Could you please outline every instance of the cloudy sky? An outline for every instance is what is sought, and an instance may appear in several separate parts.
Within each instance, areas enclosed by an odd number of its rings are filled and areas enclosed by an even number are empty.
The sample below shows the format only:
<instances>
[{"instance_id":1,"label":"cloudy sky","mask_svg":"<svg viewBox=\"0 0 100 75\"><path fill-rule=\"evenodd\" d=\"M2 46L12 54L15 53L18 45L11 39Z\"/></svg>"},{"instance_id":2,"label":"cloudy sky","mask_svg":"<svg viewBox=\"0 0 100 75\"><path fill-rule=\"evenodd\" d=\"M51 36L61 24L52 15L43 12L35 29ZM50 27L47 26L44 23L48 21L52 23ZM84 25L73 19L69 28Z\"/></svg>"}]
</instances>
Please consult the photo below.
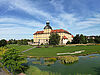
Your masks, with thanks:
<instances>
[{"instance_id":1,"label":"cloudy sky","mask_svg":"<svg viewBox=\"0 0 100 75\"><path fill-rule=\"evenodd\" d=\"M32 39L33 37L33 33L40 30L43 30L44 25L45 27L45 23L48 19L50 21L50 25L51 25L53 29L64 29L68 31L74 35L78 34L91 35L100 35L100 0L0 0L0 39L24 39L24 38L28 39Z\"/></svg>"}]
</instances>

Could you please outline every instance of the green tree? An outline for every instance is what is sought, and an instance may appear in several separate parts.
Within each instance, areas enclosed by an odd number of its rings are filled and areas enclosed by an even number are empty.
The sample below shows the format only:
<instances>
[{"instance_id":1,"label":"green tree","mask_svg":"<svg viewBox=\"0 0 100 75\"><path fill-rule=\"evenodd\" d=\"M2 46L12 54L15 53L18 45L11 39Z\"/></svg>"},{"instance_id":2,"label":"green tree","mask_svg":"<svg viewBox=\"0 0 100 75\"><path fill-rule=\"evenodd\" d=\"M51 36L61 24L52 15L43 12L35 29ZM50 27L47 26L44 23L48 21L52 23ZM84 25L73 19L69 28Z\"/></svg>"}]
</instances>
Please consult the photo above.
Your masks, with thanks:
<instances>
[{"instance_id":1,"label":"green tree","mask_svg":"<svg viewBox=\"0 0 100 75\"><path fill-rule=\"evenodd\" d=\"M15 48L13 48L8 50L3 54L1 62L3 63L3 67L4 66L9 70L15 75L16 71L24 72L25 67L26 68L23 64L25 63L25 59L22 55L20 51L19 53L19 51L14 49Z\"/></svg>"},{"instance_id":2,"label":"green tree","mask_svg":"<svg viewBox=\"0 0 100 75\"><path fill-rule=\"evenodd\" d=\"M78 44L80 41L80 37L78 33L73 39L72 42L74 44Z\"/></svg>"},{"instance_id":3,"label":"green tree","mask_svg":"<svg viewBox=\"0 0 100 75\"><path fill-rule=\"evenodd\" d=\"M10 39L8 42L8 44L17 44L17 40L14 39Z\"/></svg>"},{"instance_id":4,"label":"green tree","mask_svg":"<svg viewBox=\"0 0 100 75\"><path fill-rule=\"evenodd\" d=\"M19 45L28 45L28 40L26 39L20 39L22 40L18 40L17 43Z\"/></svg>"},{"instance_id":5,"label":"green tree","mask_svg":"<svg viewBox=\"0 0 100 75\"><path fill-rule=\"evenodd\" d=\"M73 38L72 43L75 44L83 44L87 43L87 40L86 35L85 37L82 33L81 35L78 34Z\"/></svg>"},{"instance_id":6,"label":"green tree","mask_svg":"<svg viewBox=\"0 0 100 75\"><path fill-rule=\"evenodd\" d=\"M95 43L94 39L90 38L89 40L88 38L88 43Z\"/></svg>"},{"instance_id":7,"label":"green tree","mask_svg":"<svg viewBox=\"0 0 100 75\"><path fill-rule=\"evenodd\" d=\"M100 43L100 36L96 36L95 40L94 38L95 43Z\"/></svg>"},{"instance_id":8,"label":"green tree","mask_svg":"<svg viewBox=\"0 0 100 75\"><path fill-rule=\"evenodd\" d=\"M80 39L79 43L82 44L86 44L87 42L87 40L86 35L85 37L82 33L80 36L80 37L79 41Z\"/></svg>"},{"instance_id":9,"label":"green tree","mask_svg":"<svg viewBox=\"0 0 100 75\"><path fill-rule=\"evenodd\" d=\"M32 39L29 41L33 43L35 41Z\"/></svg>"},{"instance_id":10,"label":"green tree","mask_svg":"<svg viewBox=\"0 0 100 75\"><path fill-rule=\"evenodd\" d=\"M12 41L10 40L6 43L8 44L12 44Z\"/></svg>"},{"instance_id":11,"label":"green tree","mask_svg":"<svg viewBox=\"0 0 100 75\"><path fill-rule=\"evenodd\" d=\"M52 45L58 45L60 40L60 36L56 33L52 33L49 38L49 44Z\"/></svg>"},{"instance_id":12,"label":"green tree","mask_svg":"<svg viewBox=\"0 0 100 75\"><path fill-rule=\"evenodd\" d=\"M4 46L7 45L7 41L4 39L3 38L0 42L0 46Z\"/></svg>"},{"instance_id":13,"label":"green tree","mask_svg":"<svg viewBox=\"0 0 100 75\"><path fill-rule=\"evenodd\" d=\"M28 42L25 38L23 41L23 45L28 45Z\"/></svg>"},{"instance_id":14,"label":"green tree","mask_svg":"<svg viewBox=\"0 0 100 75\"><path fill-rule=\"evenodd\" d=\"M71 42L69 41L65 44L71 44Z\"/></svg>"}]
</instances>

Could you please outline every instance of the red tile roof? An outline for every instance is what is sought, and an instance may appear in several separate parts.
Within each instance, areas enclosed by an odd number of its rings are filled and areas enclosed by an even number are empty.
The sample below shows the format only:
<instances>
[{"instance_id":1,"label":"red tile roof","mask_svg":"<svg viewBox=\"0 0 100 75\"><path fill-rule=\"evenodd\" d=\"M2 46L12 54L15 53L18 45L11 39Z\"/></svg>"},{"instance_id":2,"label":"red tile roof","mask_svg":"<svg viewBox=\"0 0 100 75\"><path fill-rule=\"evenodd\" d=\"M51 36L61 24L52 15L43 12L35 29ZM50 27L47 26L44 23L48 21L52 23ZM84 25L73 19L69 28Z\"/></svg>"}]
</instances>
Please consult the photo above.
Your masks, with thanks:
<instances>
[{"instance_id":1,"label":"red tile roof","mask_svg":"<svg viewBox=\"0 0 100 75\"><path fill-rule=\"evenodd\" d=\"M57 30L52 30L51 33L54 33L59 32L57 33L62 32L70 33L68 31L61 29L55 29Z\"/></svg>"},{"instance_id":2,"label":"red tile roof","mask_svg":"<svg viewBox=\"0 0 100 75\"><path fill-rule=\"evenodd\" d=\"M32 35L39 34L43 34L44 31L37 31L37 32Z\"/></svg>"},{"instance_id":3,"label":"red tile roof","mask_svg":"<svg viewBox=\"0 0 100 75\"><path fill-rule=\"evenodd\" d=\"M72 39L74 37L72 34Z\"/></svg>"},{"instance_id":4,"label":"red tile roof","mask_svg":"<svg viewBox=\"0 0 100 75\"><path fill-rule=\"evenodd\" d=\"M64 32L70 34L72 34L67 31L62 29L57 29L55 30L51 30L51 33L57 33ZM43 31L38 31L32 35L39 34L43 34L45 32Z\"/></svg>"},{"instance_id":5,"label":"red tile roof","mask_svg":"<svg viewBox=\"0 0 100 75\"><path fill-rule=\"evenodd\" d=\"M63 38L64 39L68 39L65 35Z\"/></svg>"}]
</instances>

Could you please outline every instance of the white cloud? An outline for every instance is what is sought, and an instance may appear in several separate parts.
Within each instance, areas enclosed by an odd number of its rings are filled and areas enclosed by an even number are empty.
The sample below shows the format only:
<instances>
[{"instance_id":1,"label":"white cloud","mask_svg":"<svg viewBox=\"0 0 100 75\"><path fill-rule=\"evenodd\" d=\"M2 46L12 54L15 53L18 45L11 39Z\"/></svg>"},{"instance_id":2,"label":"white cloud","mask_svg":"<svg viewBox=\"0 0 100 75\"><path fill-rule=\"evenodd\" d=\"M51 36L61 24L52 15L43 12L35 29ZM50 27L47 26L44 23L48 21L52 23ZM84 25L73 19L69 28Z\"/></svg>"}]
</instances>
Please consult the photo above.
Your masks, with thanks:
<instances>
[{"instance_id":1,"label":"white cloud","mask_svg":"<svg viewBox=\"0 0 100 75\"><path fill-rule=\"evenodd\" d=\"M21 1L16 0L12 0L11 3L12 6L20 9L30 14L30 15L37 16L39 19L42 15L42 17L49 18L51 17L49 14L43 11L36 8L35 6L36 5L27 0L19 0Z\"/></svg>"},{"instance_id":2,"label":"white cloud","mask_svg":"<svg viewBox=\"0 0 100 75\"><path fill-rule=\"evenodd\" d=\"M41 23L41 22L33 20L25 20L17 18L11 18L5 17L7 18L0 18L0 24L1 22L0 26L16 26L14 27L19 26L21 27L25 25L27 26L40 27L44 26L45 25Z\"/></svg>"},{"instance_id":3,"label":"white cloud","mask_svg":"<svg viewBox=\"0 0 100 75\"><path fill-rule=\"evenodd\" d=\"M55 10L62 12L64 12L63 1L64 0L51 0L50 3L54 6Z\"/></svg>"},{"instance_id":4,"label":"white cloud","mask_svg":"<svg viewBox=\"0 0 100 75\"><path fill-rule=\"evenodd\" d=\"M68 31L71 30L72 31L72 33L75 33L75 32L81 32L78 30L84 29L95 26L96 27L96 25L100 24L100 13L97 14L93 14L93 17L85 17L84 19L83 17L76 16L76 14L73 13L67 13L67 12L64 12L64 8L62 4L63 1L58 0L57 2L56 0L52 0L51 3L55 8L58 11L60 10L60 11L63 11L55 16L52 16L52 14L50 13L45 12L45 11L37 8L41 6L36 7L36 4L31 3L30 0L20 0L20 1L19 0L9 0L10 3L9 3L9 12L10 10L14 10L14 9L20 9L20 10L23 10L25 12L38 19L38 20L31 19L31 20L20 19L15 17L6 17L4 18L4 17L0 18L0 23L2 23L2 24L0 24L0 26L4 27L3 26L6 27L6 26L10 26L10 27L13 26L13 29L10 28L4 29L3 28L0 28L1 31L0 31L0 33L9 34L9 33L12 33L12 34L19 33L23 34L23 33L32 33L40 29L40 28L43 28L45 26L45 24L43 24L42 22L47 20L50 20L52 23L53 24L54 28L64 28L64 29L69 29ZM33 26L33 30L32 30L32 28L28 28L28 27L32 27ZM34 27L37 27L37 29L34 29ZM7 30L7 33L6 32L5 30ZM17 28L14 28L14 26ZM92 29L89 30L92 31ZM38 20L40 20L39 22ZM42 21L41 23L40 21ZM55 1L56 1L56 4ZM95 17L93 18L93 17ZM33 30L35 30L33 31ZM76 30L74 31L74 30ZM12 32L12 31L14 31ZM6 0L5 0L6 1ZM55 26L54 25L55 25ZM17 26L17 27L16 26ZM25 26L25 27L24 26ZM19 27L19 28L18 27ZM18 29L17 29L18 28ZM84 31L83 31L84 32ZM14 32L14 33L13 33Z\"/></svg>"},{"instance_id":5,"label":"white cloud","mask_svg":"<svg viewBox=\"0 0 100 75\"><path fill-rule=\"evenodd\" d=\"M35 29L32 29L24 27L15 27L11 28L0 28L0 39L8 39L6 40L11 39L27 39L25 38L29 39L32 39L33 38L33 34L35 31Z\"/></svg>"}]
</instances>

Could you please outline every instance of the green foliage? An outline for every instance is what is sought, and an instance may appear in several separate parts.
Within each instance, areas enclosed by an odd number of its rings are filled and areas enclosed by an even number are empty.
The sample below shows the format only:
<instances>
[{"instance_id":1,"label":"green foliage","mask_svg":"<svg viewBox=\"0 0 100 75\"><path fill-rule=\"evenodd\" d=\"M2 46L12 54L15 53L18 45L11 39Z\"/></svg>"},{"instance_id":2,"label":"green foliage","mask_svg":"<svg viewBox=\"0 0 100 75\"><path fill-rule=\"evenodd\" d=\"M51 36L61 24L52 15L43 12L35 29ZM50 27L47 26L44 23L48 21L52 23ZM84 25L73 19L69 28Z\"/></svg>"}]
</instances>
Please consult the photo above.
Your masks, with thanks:
<instances>
[{"instance_id":1,"label":"green foliage","mask_svg":"<svg viewBox=\"0 0 100 75\"><path fill-rule=\"evenodd\" d=\"M28 45L28 40L24 39L20 40L18 40L17 44L20 45Z\"/></svg>"},{"instance_id":2,"label":"green foliage","mask_svg":"<svg viewBox=\"0 0 100 75\"><path fill-rule=\"evenodd\" d=\"M48 48L48 43L45 43L44 47L45 45L45 48Z\"/></svg>"},{"instance_id":3,"label":"green foliage","mask_svg":"<svg viewBox=\"0 0 100 75\"><path fill-rule=\"evenodd\" d=\"M56 33L52 33L49 38L49 44L52 45L58 45L60 40L60 36Z\"/></svg>"},{"instance_id":4,"label":"green foliage","mask_svg":"<svg viewBox=\"0 0 100 75\"><path fill-rule=\"evenodd\" d=\"M52 57L50 58L44 58L45 61L54 62L57 60L56 58Z\"/></svg>"},{"instance_id":5,"label":"green foliage","mask_svg":"<svg viewBox=\"0 0 100 75\"><path fill-rule=\"evenodd\" d=\"M2 56L7 50L8 49L4 47L0 47L0 56Z\"/></svg>"},{"instance_id":6,"label":"green foliage","mask_svg":"<svg viewBox=\"0 0 100 75\"><path fill-rule=\"evenodd\" d=\"M73 37L72 43L76 44L79 43L79 42L80 37L78 33L74 38Z\"/></svg>"},{"instance_id":7,"label":"green foliage","mask_svg":"<svg viewBox=\"0 0 100 75\"><path fill-rule=\"evenodd\" d=\"M1 63L0 64L0 68L2 68L3 67Z\"/></svg>"},{"instance_id":8,"label":"green foliage","mask_svg":"<svg viewBox=\"0 0 100 75\"><path fill-rule=\"evenodd\" d=\"M7 41L5 39L1 39L3 40L0 40L0 47L3 46L7 45Z\"/></svg>"},{"instance_id":9,"label":"green foliage","mask_svg":"<svg viewBox=\"0 0 100 75\"><path fill-rule=\"evenodd\" d=\"M100 36L96 36L95 40L94 38L95 43L100 43Z\"/></svg>"},{"instance_id":10,"label":"green foliage","mask_svg":"<svg viewBox=\"0 0 100 75\"><path fill-rule=\"evenodd\" d=\"M14 39L10 39L8 42L8 44L17 44L17 40Z\"/></svg>"},{"instance_id":11,"label":"green foliage","mask_svg":"<svg viewBox=\"0 0 100 75\"><path fill-rule=\"evenodd\" d=\"M9 44L16 44L23 45L27 45L29 41L30 42L33 42L33 39L29 40L30 39L23 39L19 40L11 39L6 43Z\"/></svg>"},{"instance_id":12,"label":"green foliage","mask_svg":"<svg viewBox=\"0 0 100 75\"><path fill-rule=\"evenodd\" d=\"M33 43L35 41L32 39L28 41L31 42Z\"/></svg>"},{"instance_id":13,"label":"green foliage","mask_svg":"<svg viewBox=\"0 0 100 75\"><path fill-rule=\"evenodd\" d=\"M86 44L87 42L87 40L86 35L85 37L82 33L80 36L80 44Z\"/></svg>"},{"instance_id":14,"label":"green foliage","mask_svg":"<svg viewBox=\"0 0 100 75\"><path fill-rule=\"evenodd\" d=\"M26 68L23 64L25 63L25 59L22 55L20 51L19 53L19 51L14 49L15 48L13 48L8 50L3 54L2 59L3 60L1 60L3 64L3 66L7 67L8 71L9 69L14 75L16 72L17 71L24 72L24 68Z\"/></svg>"},{"instance_id":15,"label":"green foliage","mask_svg":"<svg viewBox=\"0 0 100 75\"><path fill-rule=\"evenodd\" d=\"M65 44L71 44L71 42L69 41Z\"/></svg>"},{"instance_id":16,"label":"green foliage","mask_svg":"<svg viewBox=\"0 0 100 75\"><path fill-rule=\"evenodd\" d=\"M61 56L57 59L62 60L60 61L64 64L67 64L74 63L74 62L79 60L79 58L75 56Z\"/></svg>"},{"instance_id":17,"label":"green foliage","mask_svg":"<svg viewBox=\"0 0 100 75\"><path fill-rule=\"evenodd\" d=\"M87 39L86 36L85 36L81 34L81 35L78 34L73 38L72 43L75 44L86 44L87 43Z\"/></svg>"},{"instance_id":18,"label":"green foliage","mask_svg":"<svg viewBox=\"0 0 100 75\"><path fill-rule=\"evenodd\" d=\"M43 43L40 44L43 45Z\"/></svg>"},{"instance_id":19,"label":"green foliage","mask_svg":"<svg viewBox=\"0 0 100 75\"><path fill-rule=\"evenodd\" d=\"M94 39L90 38L89 40L88 38L88 43L95 43Z\"/></svg>"}]
</instances>

